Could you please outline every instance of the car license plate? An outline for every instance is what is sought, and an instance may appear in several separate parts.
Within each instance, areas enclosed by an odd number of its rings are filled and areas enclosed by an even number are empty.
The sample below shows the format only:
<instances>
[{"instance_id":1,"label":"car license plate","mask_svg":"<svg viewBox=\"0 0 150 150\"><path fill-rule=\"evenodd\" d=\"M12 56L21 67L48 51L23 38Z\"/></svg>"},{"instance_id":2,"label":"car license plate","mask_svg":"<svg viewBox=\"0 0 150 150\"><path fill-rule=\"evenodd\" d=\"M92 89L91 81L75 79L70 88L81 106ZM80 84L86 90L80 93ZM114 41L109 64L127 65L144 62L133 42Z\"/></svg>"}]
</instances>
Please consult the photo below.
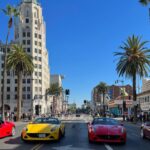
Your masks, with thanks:
<instances>
[{"instance_id":1,"label":"car license plate","mask_svg":"<svg viewBox=\"0 0 150 150\"><path fill-rule=\"evenodd\" d=\"M39 136L38 134L39 138L45 138L45 134L39 134Z\"/></svg>"}]
</instances>

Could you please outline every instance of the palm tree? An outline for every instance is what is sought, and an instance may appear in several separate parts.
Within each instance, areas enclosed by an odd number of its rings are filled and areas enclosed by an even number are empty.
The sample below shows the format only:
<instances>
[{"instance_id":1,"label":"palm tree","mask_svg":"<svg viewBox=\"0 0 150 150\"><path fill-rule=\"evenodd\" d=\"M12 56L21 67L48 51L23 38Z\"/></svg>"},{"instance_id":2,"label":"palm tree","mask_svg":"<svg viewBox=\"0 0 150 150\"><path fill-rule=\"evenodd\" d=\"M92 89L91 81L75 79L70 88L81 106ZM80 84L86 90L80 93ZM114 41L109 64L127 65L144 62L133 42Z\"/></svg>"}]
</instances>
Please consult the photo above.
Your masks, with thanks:
<instances>
[{"instance_id":1,"label":"palm tree","mask_svg":"<svg viewBox=\"0 0 150 150\"><path fill-rule=\"evenodd\" d=\"M133 100L136 101L136 76L139 75L140 77L147 76L148 76L148 73L150 65L150 49L144 46L147 44L147 41L141 41L141 37L135 36L133 35L132 37L128 37L127 41L122 43L124 44L121 46L120 47L122 51L120 52L116 52L115 51L114 56L119 56L119 59L117 65L116 70L119 75L120 76L124 76L128 78L132 78L133 86ZM137 115L137 108L138 107L134 106L134 121L136 121Z\"/></svg>"},{"instance_id":2,"label":"palm tree","mask_svg":"<svg viewBox=\"0 0 150 150\"><path fill-rule=\"evenodd\" d=\"M56 84L52 84L50 88L46 90L46 93L50 95L57 95L57 96L61 94L62 90L63 90L62 87L59 86L58 83L54 83Z\"/></svg>"},{"instance_id":3,"label":"palm tree","mask_svg":"<svg viewBox=\"0 0 150 150\"><path fill-rule=\"evenodd\" d=\"M2 119L4 119L4 106L5 92L6 80L7 72L6 68L7 54L7 48L8 40L10 32L10 30L12 26L13 22L13 18L18 16L19 14L18 10L15 8L9 5L7 5L6 9L2 9L2 11L3 11L5 15L9 17L8 24L8 30L6 38L6 43L4 57L4 66L3 81L3 86L2 90L3 88L2 94L3 92L2 97Z\"/></svg>"},{"instance_id":4,"label":"palm tree","mask_svg":"<svg viewBox=\"0 0 150 150\"><path fill-rule=\"evenodd\" d=\"M107 91L108 86L107 85L105 82L100 82L96 87L98 91L99 94L100 92L103 96L103 116L105 116L105 108L104 103L105 99L105 95Z\"/></svg>"},{"instance_id":5,"label":"palm tree","mask_svg":"<svg viewBox=\"0 0 150 150\"><path fill-rule=\"evenodd\" d=\"M148 5L150 2L150 0L139 0L139 2L143 5Z\"/></svg>"},{"instance_id":6,"label":"palm tree","mask_svg":"<svg viewBox=\"0 0 150 150\"><path fill-rule=\"evenodd\" d=\"M19 121L21 117L21 109L22 93L22 81L23 75L27 74L31 75L32 74L34 70L34 66L32 61L32 57L26 53L24 51L22 46L20 45L14 45L13 44L12 49L8 54L7 61L7 68L8 70L12 70L16 72L17 73L18 83L18 88L17 93L18 97L17 102L17 121Z\"/></svg>"}]
</instances>

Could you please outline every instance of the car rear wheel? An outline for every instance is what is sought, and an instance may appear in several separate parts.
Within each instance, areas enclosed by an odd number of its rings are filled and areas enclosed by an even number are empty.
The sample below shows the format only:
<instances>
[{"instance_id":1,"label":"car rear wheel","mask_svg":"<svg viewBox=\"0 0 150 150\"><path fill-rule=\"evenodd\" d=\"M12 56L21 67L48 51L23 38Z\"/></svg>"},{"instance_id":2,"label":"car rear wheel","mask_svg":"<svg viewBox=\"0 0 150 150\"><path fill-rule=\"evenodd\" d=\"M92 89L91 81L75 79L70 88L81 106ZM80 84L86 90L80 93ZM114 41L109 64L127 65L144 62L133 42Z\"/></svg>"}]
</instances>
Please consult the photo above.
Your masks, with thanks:
<instances>
[{"instance_id":1,"label":"car rear wheel","mask_svg":"<svg viewBox=\"0 0 150 150\"><path fill-rule=\"evenodd\" d=\"M11 136L15 136L16 132L15 127L12 127L11 134Z\"/></svg>"},{"instance_id":2,"label":"car rear wheel","mask_svg":"<svg viewBox=\"0 0 150 150\"><path fill-rule=\"evenodd\" d=\"M144 139L145 137L144 131L143 128L142 128L140 133L142 138Z\"/></svg>"}]
</instances>

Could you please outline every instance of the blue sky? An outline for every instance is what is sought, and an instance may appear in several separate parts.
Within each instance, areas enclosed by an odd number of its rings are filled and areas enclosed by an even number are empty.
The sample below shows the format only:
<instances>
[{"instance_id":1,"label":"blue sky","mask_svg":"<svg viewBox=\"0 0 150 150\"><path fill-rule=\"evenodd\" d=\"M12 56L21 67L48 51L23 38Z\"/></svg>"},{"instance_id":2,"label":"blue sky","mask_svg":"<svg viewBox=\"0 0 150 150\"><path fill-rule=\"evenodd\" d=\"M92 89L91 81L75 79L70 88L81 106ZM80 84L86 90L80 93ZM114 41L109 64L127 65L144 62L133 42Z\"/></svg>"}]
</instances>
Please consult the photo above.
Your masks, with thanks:
<instances>
[{"instance_id":1,"label":"blue sky","mask_svg":"<svg viewBox=\"0 0 150 150\"><path fill-rule=\"evenodd\" d=\"M150 20L148 14L148 7L144 7L139 4L137 0L91 0L40 0L43 8L43 13L46 24L47 30L47 48L49 52L49 60L52 74L61 74L65 76L63 83L65 88L71 89L70 102L77 102L78 105L82 104L84 99L91 99L91 94L92 88L96 85L101 81L105 81L108 85L113 84L118 77L115 70L116 62L114 62L115 59L112 52L119 50L119 46L127 39L127 37L133 34L142 36L144 40L150 40ZM7 18L0 12L0 40L5 41L6 34L7 28ZM4 8L8 4L12 4L16 5L20 0L0 0L0 8ZM130 80L126 80L125 83L130 83Z\"/></svg>"}]
</instances>

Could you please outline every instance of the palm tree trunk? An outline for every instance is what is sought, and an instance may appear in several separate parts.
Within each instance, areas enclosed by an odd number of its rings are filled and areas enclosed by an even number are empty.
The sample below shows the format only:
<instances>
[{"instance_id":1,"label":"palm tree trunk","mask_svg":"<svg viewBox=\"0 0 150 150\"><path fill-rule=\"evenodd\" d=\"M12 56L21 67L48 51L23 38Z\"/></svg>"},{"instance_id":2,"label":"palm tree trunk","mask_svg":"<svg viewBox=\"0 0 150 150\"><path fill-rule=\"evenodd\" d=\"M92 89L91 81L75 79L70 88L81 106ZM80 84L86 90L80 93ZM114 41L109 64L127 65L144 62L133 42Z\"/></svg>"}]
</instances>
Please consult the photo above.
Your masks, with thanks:
<instances>
[{"instance_id":1,"label":"palm tree trunk","mask_svg":"<svg viewBox=\"0 0 150 150\"><path fill-rule=\"evenodd\" d=\"M6 38L6 42L4 56L4 64L3 79L2 94L1 108L2 114L2 119L5 120L5 119L4 110L5 112L4 105L4 101L6 98L6 85L7 71L6 67L7 57L7 48L8 40L10 32L10 28L8 28L8 30Z\"/></svg>"},{"instance_id":2,"label":"palm tree trunk","mask_svg":"<svg viewBox=\"0 0 150 150\"><path fill-rule=\"evenodd\" d=\"M24 73L20 72L18 74L18 88L17 92L18 90L17 96L18 94L17 107L17 121L20 121L21 117L21 110L22 96L22 74Z\"/></svg>"},{"instance_id":3,"label":"palm tree trunk","mask_svg":"<svg viewBox=\"0 0 150 150\"><path fill-rule=\"evenodd\" d=\"M136 102L136 72L133 76L133 101ZM136 122L137 118L137 106L135 104L134 109L134 122Z\"/></svg>"}]
</instances>

